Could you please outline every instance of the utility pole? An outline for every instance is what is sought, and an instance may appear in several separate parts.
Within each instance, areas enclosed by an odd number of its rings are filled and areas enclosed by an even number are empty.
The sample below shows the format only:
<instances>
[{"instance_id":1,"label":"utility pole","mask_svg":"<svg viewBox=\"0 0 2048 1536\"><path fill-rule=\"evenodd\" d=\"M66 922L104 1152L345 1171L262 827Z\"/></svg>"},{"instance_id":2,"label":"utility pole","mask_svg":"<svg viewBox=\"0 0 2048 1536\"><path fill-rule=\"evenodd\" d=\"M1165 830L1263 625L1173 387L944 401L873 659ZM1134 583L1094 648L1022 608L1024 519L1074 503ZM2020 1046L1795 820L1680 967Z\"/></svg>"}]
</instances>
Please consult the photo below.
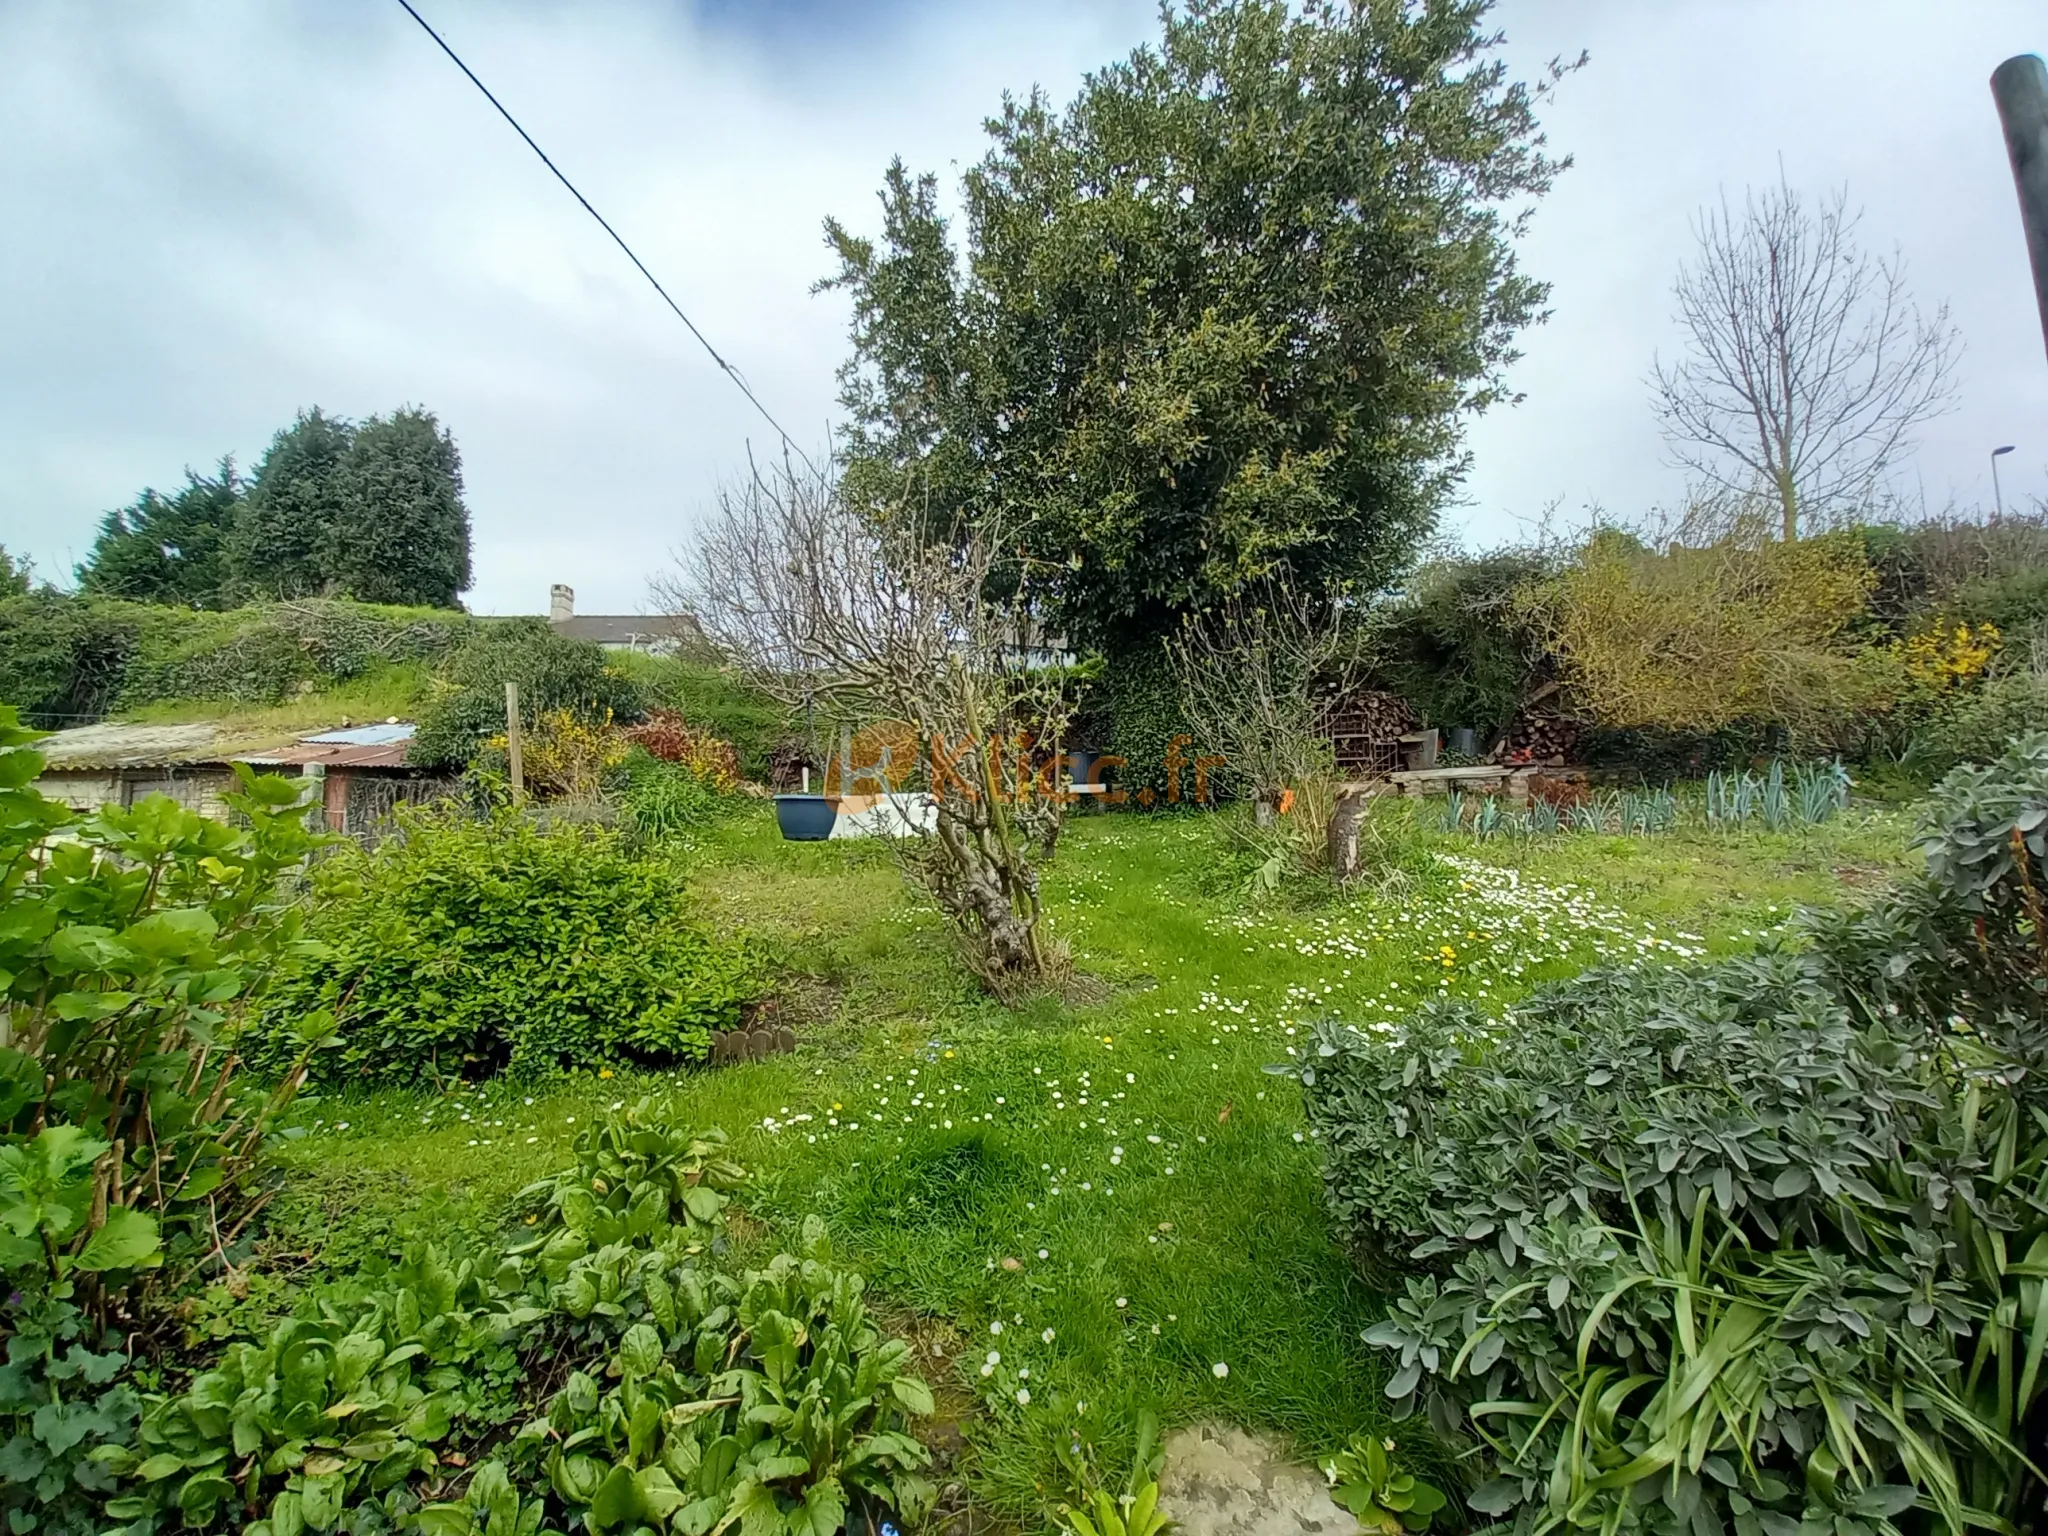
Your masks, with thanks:
<instances>
[{"instance_id":1,"label":"utility pole","mask_svg":"<svg viewBox=\"0 0 2048 1536\"><path fill-rule=\"evenodd\" d=\"M504 684L507 731L507 751L512 803L515 808L522 806L525 798L521 733L518 700L518 684L512 680Z\"/></svg>"},{"instance_id":2,"label":"utility pole","mask_svg":"<svg viewBox=\"0 0 2048 1536\"><path fill-rule=\"evenodd\" d=\"M2038 55L2027 54L2007 59L1991 76L1992 90L2000 115L2019 198L2043 329L2044 347L2048 347L2048 67Z\"/></svg>"}]
</instances>

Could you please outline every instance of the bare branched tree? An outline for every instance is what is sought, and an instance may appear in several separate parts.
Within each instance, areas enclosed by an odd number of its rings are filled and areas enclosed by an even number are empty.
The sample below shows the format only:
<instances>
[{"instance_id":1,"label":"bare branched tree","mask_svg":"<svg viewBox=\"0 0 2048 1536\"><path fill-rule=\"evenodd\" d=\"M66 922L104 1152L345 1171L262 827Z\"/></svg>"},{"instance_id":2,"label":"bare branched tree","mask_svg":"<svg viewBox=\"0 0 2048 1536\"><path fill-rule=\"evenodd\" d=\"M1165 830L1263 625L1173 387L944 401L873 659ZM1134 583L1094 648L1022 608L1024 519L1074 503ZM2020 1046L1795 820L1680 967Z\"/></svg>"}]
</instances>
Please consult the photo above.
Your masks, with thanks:
<instances>
[{"instance_id":1,"label":"bare branched tree","mask_svg":"<svg viewBox=\"0 0 2048 1536\"><path fill-rule=\"evenodd\" d=\"M1748 195L1739 216L1724 203L1695 220L1696 259L1682 269L1674 293L1687 341L1676 362L1656 361L1652 380L1664 433L1678 461L1712 484L1737 494L1764 494L1773 502L1786 541L1827 513L1861 508L1879 492L1887 472L1914 448L1917 428L1952 407L1958 338L1945 305L1926 317L1912 303L1899 254L1873 260L1858 244L1859 214L1848 211L1844 191L1811 206L1785 184Z\"/></svg>"},{"instance_id":2,"label":"bare branched tree","mask_svg":"<svg viewBox=\"0 0 2048 1536\"><path fill-rule=\"evenodd\" d=\"M1310 597L1279 581L1257 585L1204 616L1190 619L1168 645L1185 713L1198 754L1222 759L1226 773L1252 797L1257 827L1272 827L1286 808L1295 851L1304 863L1322 857L1338 776L1328 721L1331 704L1350 691L1352 646L1342 599Z\"/></svg>"},{"instance_id":3,"label":"bare branched tree","mask_svg":"<svg viewBox=\"0 0 2048 1536\"><path fill-rule=\"evenodd\" d=\"M849 506L830 474L783 465L725 492L676 576L655 582L658 597L696 615L710 639L775 697L846 722L907 724L922 749L917 779L933 797L932 825L896 845L912 875L960 931L976 969L1000 992L1044 977L1059 958L1044 934L1036 862L1053 846L1064 799L1055 775L1072 698L1059 667L1044 665L1046 648L1014 560L1006 561L998 584L999 547L989 531L926 527L915 508L891 508L881 521Z\"/></svg>"}]
</instances>

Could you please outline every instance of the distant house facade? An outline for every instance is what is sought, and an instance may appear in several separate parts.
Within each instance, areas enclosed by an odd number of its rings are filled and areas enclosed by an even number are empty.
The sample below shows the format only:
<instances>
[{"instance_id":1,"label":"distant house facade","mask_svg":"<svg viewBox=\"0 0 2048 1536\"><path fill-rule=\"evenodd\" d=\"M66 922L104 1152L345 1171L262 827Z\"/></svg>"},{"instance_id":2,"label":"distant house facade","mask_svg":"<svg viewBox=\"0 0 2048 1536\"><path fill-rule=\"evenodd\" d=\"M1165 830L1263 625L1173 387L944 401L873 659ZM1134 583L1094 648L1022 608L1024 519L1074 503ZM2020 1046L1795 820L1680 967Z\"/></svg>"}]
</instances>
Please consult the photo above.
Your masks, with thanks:
<instances>
[{"instance_id":1,"label":"distant house facade","mask_svg":"<svg viewBox=\"0 0 2048 1536\"><path fill-rule=\"evenodd\" d=\"M558 583L551 586L549 622L556 634L591 641L607 649L640 651L656 655L672 655L708 650L708 642L695 616L688 614L660 615L577 615L573 587Z\"/></svg>"},{"instance_id":2,"label":"distant house facade","mask_svg":"<svg viewBox=\"0 0 2048 1536\"><path fill-rule=\"evenodd\" d=\"M238 733L210 721L165 726L106 723L58 732L36 743L46 765L35 786L48 797L86 813L108 804L125 808L153 794L163 794L197 813L225 820L230 810L223 796L236 790L235 763L245 764L257 771L323 780L318 802L329 829L360 837L375 834L398 804L440 798L458 787L453 777L419 771L406 762L414 725L393 721L308 735Z\"/></svg>"}]
</instances>

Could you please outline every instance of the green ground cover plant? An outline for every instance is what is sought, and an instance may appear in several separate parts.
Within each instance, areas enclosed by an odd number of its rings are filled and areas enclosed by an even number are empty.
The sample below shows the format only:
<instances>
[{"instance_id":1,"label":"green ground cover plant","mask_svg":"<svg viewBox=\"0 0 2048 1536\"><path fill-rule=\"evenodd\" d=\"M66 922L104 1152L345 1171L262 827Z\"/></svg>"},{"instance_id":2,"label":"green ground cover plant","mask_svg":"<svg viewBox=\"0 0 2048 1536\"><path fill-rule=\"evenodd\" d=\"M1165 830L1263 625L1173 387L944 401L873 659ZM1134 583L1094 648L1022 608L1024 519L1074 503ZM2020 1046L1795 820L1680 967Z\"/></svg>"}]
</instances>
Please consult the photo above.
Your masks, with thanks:
<instances>
[{"instance_id":1,"label":"green ground cover plant","mask_svg":"<svg viewBox=\"0 0 2048 1536\"><path fill-rule=\"evenodd\" d=\"M1364 1337L1388 1352L1396 1412L1423 1410L1481 1474L1470 1507L1519 1529L1778 1530L2029 1529L2041 1518L2042 1484L2025 1459L2039 1442L2040 1263L2048 1254L2041 1199L2048 1158L2036 1101L2043 1045L2040 863L2048 836L2048 738L2034 737L1988 767L1959 771L1939 786L1920 833L1928 871L1865 911L1811 916L1801 945L1695 967L1602 969L1502 1008L1448 998L1393 1020L1325 1022L1296 1072L1324 1146L1332 1214L1369 1269L1406 1293Z\"/></svg>"}]
</instances>

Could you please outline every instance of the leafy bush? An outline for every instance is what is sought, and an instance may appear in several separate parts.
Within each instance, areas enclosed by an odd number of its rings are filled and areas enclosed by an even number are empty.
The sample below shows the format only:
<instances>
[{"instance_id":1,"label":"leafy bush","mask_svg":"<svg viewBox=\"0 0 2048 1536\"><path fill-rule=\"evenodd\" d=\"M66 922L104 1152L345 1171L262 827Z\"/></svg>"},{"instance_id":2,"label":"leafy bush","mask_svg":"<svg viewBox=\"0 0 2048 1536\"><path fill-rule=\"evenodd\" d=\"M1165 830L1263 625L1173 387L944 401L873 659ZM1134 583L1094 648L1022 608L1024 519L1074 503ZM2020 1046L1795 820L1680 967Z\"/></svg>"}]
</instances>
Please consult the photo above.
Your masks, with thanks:
<instances>
[{"instance_id":1,"label":"leafy bush","mask_svg":"<svg viewBox=\"0 0 2048 1536\"><path fill-rule=\"evenodd\" d=\"M22 719L39 728L59 729L96 720L114 708L121 695L128 664L140 640L139 605L87 599L45 589L0 600L0 698L15 701Z\"/></svg>"},{"instance_id":2,"label":"leafy bush","mask_svg":"<svg viewBox=\"0 0 2048 1536\"><path fill-rule=\"evenodd\" d=\"M707 1054L712 1030L732 1027L760 985L760 965L745 942L716 937L678 918L681 886L669 865L629 854L616 834L599 827L559 822L545 829L509 811L480 822L424 809L401 812L399 831L372 851L344 848L316 869L314 931L327 948L284 975L240 1047L263 1066L278 1070L290 1054L294 1020L308 1011L333 1011L341 1043L315 1061L322 1078L381 1081L548 1072L565 1067L698 1060Z\"/></svg>"},{"instance_id":3,"label":"leafy bush","mask_svg":"<svg viewBox=\"0 0 2048 1536\"><path fill-rule=\"evenodd\" d=\"M322 841L306 829L298 782L237 769L241 789L227 799L247 828L210 821L160 795L81 819L32 787L43 762L11 708L0 706L0 984L4 984L9 1044L0 1047L0 1271L58 1284L74 1273L126 1275L164 1261L182 1267L220 1256L241 1234L267 1126L296 1086L297 1071L328 1025L326 1015L310 1011L277 1037L280 1086L269 1097L237 1091L235 1057L218 1049L215 1036L299 944L301 914L282 896L282 877Z\"/></svg>"},{"instance_id":4,"label":"leafy bush","mask_svg":"<svg viewBox=\"0 0 2048 1536\"><path fill-rule=\"evenodd\" d=\"M564 800L594 803L601 800L632 752L628 742L607 715L594 719L582 718L567 708L539 711L522 735L522 773L525 790L539 800ZM499 779L509 774L509 736L502 732L488 739L472 764L472 776L487 780L495 790Z\"/></svg>"},{"instance_id":5,"label":"leafy bush","mask_svg":"<svg viewBox=\"0 0 2048 1536\"><path fill-rule=\"evenodd\" d=\"M1470 1498L1475 1510L1533 1528L1890 1532L1909 1508L1948 1529L1995 1518L2029 1529L2043 1517L2042 1483L2021 1457L2042 1443L2042 1377L2028 1340L2048 1336L2039 1275L2048 1272L2048 1137L2043 1137L2042 864L2048 845L2048 738L2034 738L1994 767L1951 775L1929 808L1927 879L1865 913L1811 917L1811 953L1772 953L1695 969L1598 972L1538 994L1498 1021L1467 1001L1436 1002L1382 1038L1328 1025L1301 1080L1323 1145L1332 1212L1365 1261L1405 1280L1405 1294L1367 1336L1395 1358L1388 1390L1403 1414L1423 1407L1442 1433L1470 1438L1487 1478Z\"/></svg>"},{"instance_id":6,"label":"leafy bush","mask_svg":"<svg viewBox=\"0 0 2048 1536\"><path fill-rule=\"evenodd\" d=\"M612 666L600 646L556 634L543 618L510 618L481 622L445 668L445 690L423 710L409 760L423 766L465 765L488 738L505 730L505 683L518 684L522 721L529 724L547 711L566 710L580 720L638 721L643 710L639 691L625 673Z\"/></svg>"},{"instance_id":7,"label":"leafy bush","mask_svg":"<svg viewBox=\"0 0 2048 1536\"><path fill-rule=\"evenodd\" d=\"M734 747L739 775L751 780L766 781L770 774L770 759L777 745L801 725L787 707L751 686L738 674L698 660L632 653L617 657L617 665L637 684L651 708L669 711Z\"/></svg>"},{"instance_id":8,"label":"leafy bush","mask_svg":"<svg viewBox=\"0 0 2048 1536\"><path fill-rule=\"evenodd\" d=\"M1908 760L1921 767L1939 770L1961 763L1986 763L2002 755L2014 737L2048 729L2048 674L2030 666L1991 677L1980 686L1955 698L1923 728L1908 751Z\"/></svg>"},{"instance_id":9,"label":"leafy bush","mask_svg":"<svg viewBox=\"0 0 2048 1536\"><path fill-rule=\"evenodd\" d=\"M1440 559L1425 565L1410 578L1403 593L1380 618L1374 665L1381 682L1413 707L1425 724L1473 726L1486 743L1508 727L1527 693L1547 667L1547 657L1525 594L1556 574L1556 561L1547 550L1533 548L1502 550L1479 556Z\"/></svg>"},{"instance_id":10,"label":"leafy bush","mask_svg":"<svg viewBox=\"0 0 2048 1536\"><path fill-rule=\"evenodd\" d=\"M1148 809L1195 802L1192 760L1201 744L1194 741L1181 699L1176 673L1164 646L1137 647L1108 659L1097 689L1105 701L1109 722L1109 752L1124 761L1108 771L1108 778L1126 795L1125 806ZM1167 758L1176 738L1187 761L1179 770L1176 784L1167 771Z\"/></svg>"}]
</instances>

